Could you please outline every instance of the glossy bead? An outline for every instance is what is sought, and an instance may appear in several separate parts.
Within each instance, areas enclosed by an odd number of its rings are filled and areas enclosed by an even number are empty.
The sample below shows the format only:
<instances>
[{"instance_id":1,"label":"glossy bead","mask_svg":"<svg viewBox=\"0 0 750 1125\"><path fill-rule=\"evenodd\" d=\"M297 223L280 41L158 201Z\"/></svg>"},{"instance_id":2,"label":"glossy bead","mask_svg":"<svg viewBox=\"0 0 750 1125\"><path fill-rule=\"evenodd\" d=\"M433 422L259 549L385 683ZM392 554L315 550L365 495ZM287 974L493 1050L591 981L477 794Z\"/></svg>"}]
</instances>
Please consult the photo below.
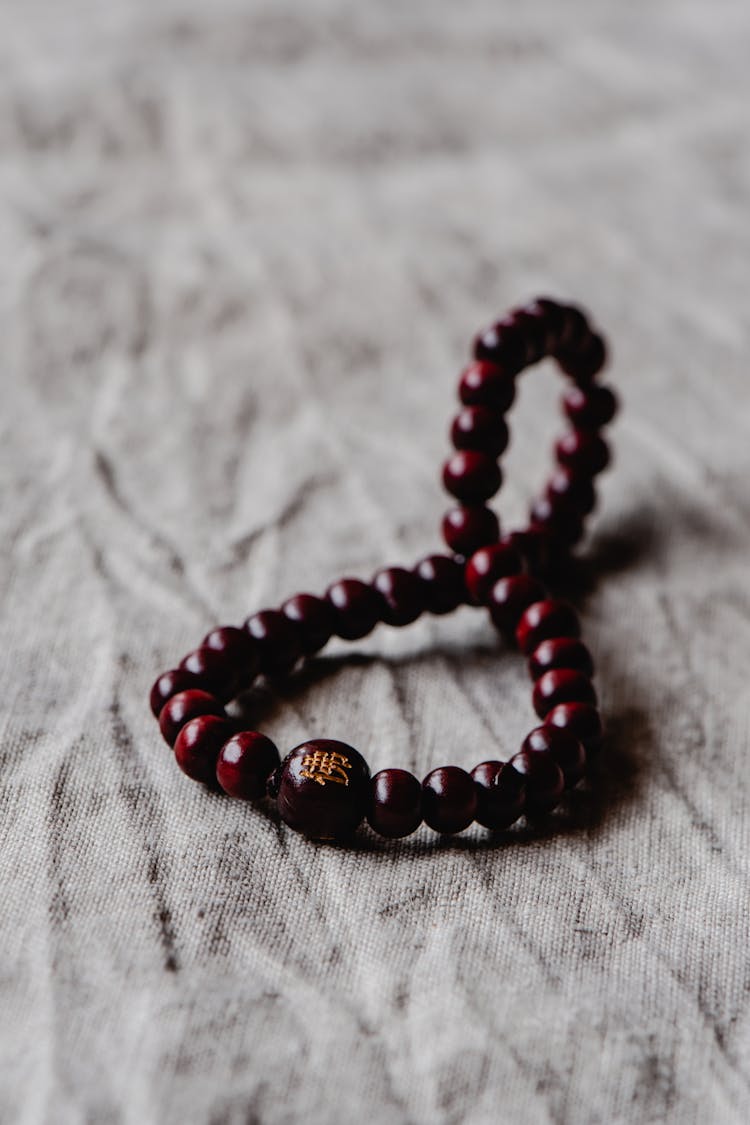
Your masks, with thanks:
<instances>
[{"instance_id":1,"label":"glossy bead","mask_svg":"<svg viewBox=\"0 0 750 1125\"><path fill-rule=\"evenodd\" d=\"M601 336L593 332L580 347L558 352L557 359L561 369L576 382L582 384L587 384L597 375L606 364L607 356L606 346Z\"/></svg>"},{"instance_id":2,"label":"glossy bead","mask_svg":"<svg viewBox=\"0 0 750 1125\"><path fill-rule=\"evenodd\" d=\"M492 363L479 361L471 364L464 370L459 385L459 397L464 406L484 406L503 414L509 409L515 399L515 380L513 372Z\"/></svg>"},{"instance_id":3,"label":"glossy bead","mask_svg":"<svg viewBox=\"0 0 750 1125\"><path fill-rule=\"evenodd\" d=\"M481 547L498 540L500 531L499 521L496 515L491 509L484 506L459 506L448 511L443 519L442 531L445 542L456 554L466 557L472 554Z\"/></svg>"},{"instance_id":4,"label":"glossy bead","mask_svg":"<svg viewBox=\"0 0 750 1125\"><path fill-rule=\"evenodd\" d=\"M312 839L325 840L341 840L352 834L367 812L370 797L369 770L364 759L354 748L336 740L318 739L301 744L288 754L276 772L270 791L277 799L280 816L291 827Z\"/></svg>"},{"instance_id":5,"label":"glossy bead","mask_svg":"<svg viewBox=\"0 0 750 1125\"><path fill-rule=\"evenodd\" d=\"M585 774L586 756L584 747L572 732L566 729L543 725L530 732L522 746L522 750L549 753L562 771L566 786L573 786Z\"/></svg>"},{"instance_id":6,"label":"glossy bead","mask_svg":"<svg viewBox=\"0 0 750 1125\"><path fill-rule=\"evenodd\" d=\"M466 564L465 573L465 580L467 591L475 604L484 604L489 596L491 589L499 579L520 573L523 568L523 561L519 553L510 542L502 542L483 547L472 555Z\"/></svg>"},{"instance_id":7,"label":"glossy bead","mask_svg":"<svg viewBox=\"0 0 750 1125\"><path fill-rule=\"evenodd\" d=\"M544 589L540 582L525 573L513 576L499 579L491 589L487 602L491 618L496 628L506 634L512 636L522 615L529 605L544 598Z\"/></svg>"},{"instance_id":8,"label":"glossy bead","mask_svg":"<svg viewBox=\"0 0 750 1125\"><path fill-rule=\"evenodd\" d=\"M559 466L552 475L546 487L545 495L554 510L562 515L566 513L576 513L583 516L588 515L596 506L596 492L591 477L587 474L577 473L565 466Z\"/></svg>"},{"instance_id":9,"label":"glossy bead","mask_svg":"<svg viewBox=\"0 0 750 1125\"><path fill-rule=\"evenodd\" d=\"M558 302L548 298L541 297L534 300L527 307L527 311L539 318L545 329L545 354L552 354L559 348L566 330L566 318L565 307Z\"/></svg>"},{"instance_id":10,"label":"glossy bead","mask_svg":"<svg viewBox=\"0 0 750 1125\"><path fill-rule=\"evenodd\" d=\"M525 610L519 621L516 631L516 641L521 652L528 656L547 638L576 637L580 636L580 624L577 613L569 603L558 599L547 598L541 601L533 603Z\"/></svg>"},{"instance_id":11,"label":"glossy bead","mask_svg":"<svg viewBox=\"0 0 750 1125\"><path fill-rule=\"evenodd\" d=\"M452 556L432 555L421 560L413 570L422 583L426 609L432 614L442 615L452 612L465 601L464 573L462 564Z\"/></svg>"},{"instance_id":12,"label":"glossy bead","mask_svg":"<svg viewBox=\"0 0 750 1125\"><path fill-rule=\"evenodd\" d=\"M424 586L417 574L400 567L381 569L374 577L372 586L379 594L384 604L382 619L385 623L394 626L405 626L417 619L426 607Z\"/></svg>"},{"instance_id":13,"label":"glossy bead","mask_svg":"<svg viewBox=\"0 0 750 1125\"><path fill-rule=\"evenodd\" d=\"M475 816L478 800L476 788L474 781L468 772L456 766L448 766L435 769L428 774L423 783L422 806L424 820L432 829L443 834L452 834L460 832L471 824Z\"/></svg>"},{"instance_id":14,"label":"glossy bead","mask_svg":"<svg viewBox=\"0 0 750 1125\"><path fill-rule=\"evenodd\" d=\"M498 830L510 826L524 812L525 784L523 777L509 764L498 761L486 761L476 766L470 773L476 785L478 802L475 818L478 823L487 828Z\"/></svg>"},{"instance_id":15,"label":"glossy bead","mask_svg":"<svg viewBox=\"0 0 750 1125\"><path fill-rule=\"evenodd\" d=\"M583 744L588 754L594 754L600 749L603 739L603 729L600 714L595 706L587 703L560 703L547 714L544 724L568 730Z\"/></svg>"},{"instance_id":16,"label":"glossy bead","mask_svg":"<svg viewBox=\"0 0 750 1125\"><path fill-rule=\"evenodd\" d=\"M257 800L265 796L268 778L279 765L280 759L278 750L274 743L263 734L253 731L243 731L235 734L224 743L220 750L216 764L216 777L222 789L230 796L248 800Z\"/></svg>"},{"instance_id":17,"label":"glossy bead","mask_svg":"<svg viewBox=\"0 0 750 1125\"><path fill-rule=\"evenodd\" d=\"M560 439L556 446L557 461L577 473L593 477L604 470L610 462L610 454L608 445L600 435L589 431L573 430Z\"/></svg>"},{"instance_id":18,"label":"glossy bead","mask_svg":"<svg viewBox=\"0 0 750 1125\"><path fill-rule=\"evenodd\" d=\"M422 787L418 779L411 773L403 769L392 768L382 770L372 778L370 807L367 818L371 827L382 836L390 838L402 838L414 832L422 822Z\"/></svg>"},{"instance_id":19,"label":"glossy bead","mask_svg":"<svg viewBox=\"0 0 750 1125\"><path fill-rule=\"evenodd\" d=\"M443 470L443 483L448 492L460 500L468 503L484 501L492 497L498 490L502 482L502 474L495 460L486 454L468 450L454 453L445 464Z\"/></svg>"},{"instance_id":20,"label":"glossy bead","mask_svg":"<svg viewBox=\"0 0 750 1125\"><path fill-rule=\"evenodd\" d=\"M307 593L301 593L287 600L281 607L281 612L294 626L304 655L310 655L322 649L332 636L335 628L335 615L333 609L326 600Z\"/></svg>"},{"instance_id":21,"label":"glossy bead","mask_svg":"<svg viewBox=\"0 0 750 1125\"><path fill-rule=\"evenodd\" d=\"M517 331L525 346L525 353L523 361L523 366L537 363L546 354L546 325L534 310L522 307L514 310L499 323Z\"/></svg>"},{"instance_id":22,"label":"glossy bead","mask_svg":"<svg viewBox=\"0 0 750 1125\"><path fill-rule=\"evenodd\" d=\"M475 358L480 361L498 364L510 372L517 373L522 369L527 360L527 342L522 332L514 323L512 315L497 322L481 333L475 340L473 350Z\"/></svg>"},{"instance_id":23,"label":"glossy bead","mask_svg":"<svg viewBox=\"0 0 750 1125\"><path fill-rule=\"evenodd\" d=\"M542 641L529 658L529 671L533 680L537 680L548 671L559 669L569 669L577 671L590 678L594 675L594 663L588 648L578 639L563 636Z\"/></svg>"},{"instance_id":24,"label":"glossy bead","mask_svg":"<svg viewBox=\"0 0 750 1125\"><path fill-rule=\"evenodd\" d=\"M222 626L211 630L202 641L202 646L215 651L223 655L232 667L236 669L238 678L245 684L249 684L257 674L259 670L259 657L257 647L245 629L229 626Z\"/></svg>"},{"instance_id":25,"label":"glossy bead","mask_svg":"<svg viewBox=\"0 0 750 1125\"><path fill-rule=\"evenodd\" d=\"M234 686L238 678L237 669L232 667L231 661L226 654L204 645L188 654L181 662L180 667L191 673L195 678L197 686L204 690L211 692L221 699L227 699L232 696Z\"/></svg>"},{"instance_id":26,"label":"glossy bead","mask_svg":"<svg viewBox=\"0 0 750 1125\"><path fill-rule=\"evenodd\" d=\"M349 640L359 639L370 633L384 613L384 604L380 596L370 585L357 579L342 579L334 584L328 589L326 597L334 612L335 632L339 637Z\"/></svg>"},{"instance_id":27,"label":"glossy bead","mask_svg":"<svg viewBox=\"0 0 750 1125\"><path fill-rule=\"evenodd\" d=\"M451 430L451 439L456 450L472 450L486 454L493 458L499 457L506 450L509 440L509 430L501 413L484 406L466 406L458 413L453 422Z\"/></svg>"},{"instance_id":28,"label":"glossy bead","mask_svg":"<svg viewBox=\"0 0 750 1125\"><path fill-rule=\"evenodd\" d=\"M160 675L153 684L149 698L152 712L157 719L163 707L175 694L198 687L196 677L185 669L181 668L168 670Z\"/></svg>"},{"instance_id":29,"label":"glossy bead","mask_svg":"<svg viewBox=\"0 0 750 1125\"><path fill-rule=\"evenodd\" d=\"M562 509L545 495L538 498L532 505L530 510L531 528L541 528L551 541L556 541L570 546L578 542L584 534L584 525L582 516L576 511Z\"/></svg>"},{"instance_id":30,"label":"glossy bead","mask_svg":"<svg viewBox=\"0 0 750 1125\"><path fill-rule=\"evenodd\" d=\"M535 682L532 699L535 712L542 719L560 703L584 703L596 706L597 700L596 693L591 680L580 672L568 669L556 669L545 673Z\"/></svg>"},{"instance_id":31,"label":"glossy bead","mask_svg":"<svg viewBox=\"0 0 750 1125\"><path fill-rule=\"evenodd\" d=\"M530 527L520 531L514 531L503 537L500 542L511 546L519 553L528 572L532 574L544 574L548 569L554 554L553 543L547 531L540 527Z\"/></svg>"},{"instance_id":32,"label":"glossy bead","mask_svg":"<svg viewBox=\"0 0 750 1125\"><path fill-rule=\"evenodd\" d=\"M265 675L278 676L288 673L303 653L299 635L293 623L280 610L262 610L245 621L245 629L256 644L259 656L261 670Z\"/></svg>"},{"instance_id":33,"label":"glossy bead","mask_svg":"<svg viewBox=\"0 0 750 1125\"><path fill-rule=\"evenodd\" d=\"M533 816L551 811L559 802L564 791L565 783L562 771L550 753L546 751L537 751L524 746L510 761L514 769L523 776L525 783L525 808L527 813Z\"/></svg>"},{"instance_id":34,"label":"glossy bead","mask_svg":"<svg viewBox=\"0 0 750 1125\"><path fill-rule=\"evenodd\" d=\"M222 745L230 738L234 728L226 719L211 715L202 715L192 719L182 727L177 737L174 748L176 761L181 770L191 779L208 784L215 782L217 758Z\"/></svg>"},{"instance_id":35,"label":"glossy bead","mask_svg":"<svg viewBox=\"0 0 750 1125\"><path fill-rule=\"evenodd\" d=\"M566 393L563 400L563 410L576 428L584 430L596 430L611 422L617 412L617 399L611 388L598 384L582 388L575 386Z\"/></svg>"},{"instance_id":36,"label":"glossy bead","mask_svg":"<svg viewBox=\"0 0 750 1125\"><path fill-rule=\"evenodd\" d=\"M170 746L174 746L180 730L187 722L199 716L210 715L225 718L224 708L219 700L214 695L198 689L190 689L174 695L161 710L159 717L160 730L164 739Z\"/></svg>"}]
</instances>

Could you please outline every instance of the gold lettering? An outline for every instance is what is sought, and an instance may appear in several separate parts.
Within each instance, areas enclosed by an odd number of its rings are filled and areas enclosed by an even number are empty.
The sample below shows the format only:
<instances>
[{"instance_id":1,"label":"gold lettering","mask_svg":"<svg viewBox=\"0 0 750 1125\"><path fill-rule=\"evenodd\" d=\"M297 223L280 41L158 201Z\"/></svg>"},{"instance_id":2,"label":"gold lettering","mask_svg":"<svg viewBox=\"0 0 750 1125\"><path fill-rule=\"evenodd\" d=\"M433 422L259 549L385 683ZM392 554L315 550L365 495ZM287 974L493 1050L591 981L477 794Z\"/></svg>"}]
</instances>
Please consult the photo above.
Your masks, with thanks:
<instances>
[{"instance_id":1,"label":"gold lettering","mask_svg":"<svg viewBox=\"0 0 750 1125\"><path fill-rule=\"evenodd\" d=\"M351 766L348 758L339 752L315 750L312 754L306 755L302 760L302 767L299 775L313 781L323 786L328 781L348 786L349 782L347 771Z\"/></svg>"}]
</instances>

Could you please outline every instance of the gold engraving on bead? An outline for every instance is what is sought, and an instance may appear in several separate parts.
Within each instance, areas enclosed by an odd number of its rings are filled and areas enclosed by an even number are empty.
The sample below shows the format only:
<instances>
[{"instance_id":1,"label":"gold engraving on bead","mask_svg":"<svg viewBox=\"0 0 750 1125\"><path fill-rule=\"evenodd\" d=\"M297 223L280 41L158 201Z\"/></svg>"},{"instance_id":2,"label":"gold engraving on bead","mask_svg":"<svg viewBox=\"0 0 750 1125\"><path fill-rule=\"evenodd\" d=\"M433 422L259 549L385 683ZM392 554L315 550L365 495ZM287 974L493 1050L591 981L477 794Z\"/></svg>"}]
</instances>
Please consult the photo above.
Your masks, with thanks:
<instances>
[{"instance_id":1,"label":"gold engraving on bead","mask_svg":"<svg viewBox=\"0 0 750 1125\"><path fill-rule=\"evenodd\" d=\"M349 779L346 770L352 767L346 756L336 751L327 751L315 750L312 754L304 756L300 776L314 781L323 786L329 781L347 786L349 785Z\"/></svg>"}]
</instances>

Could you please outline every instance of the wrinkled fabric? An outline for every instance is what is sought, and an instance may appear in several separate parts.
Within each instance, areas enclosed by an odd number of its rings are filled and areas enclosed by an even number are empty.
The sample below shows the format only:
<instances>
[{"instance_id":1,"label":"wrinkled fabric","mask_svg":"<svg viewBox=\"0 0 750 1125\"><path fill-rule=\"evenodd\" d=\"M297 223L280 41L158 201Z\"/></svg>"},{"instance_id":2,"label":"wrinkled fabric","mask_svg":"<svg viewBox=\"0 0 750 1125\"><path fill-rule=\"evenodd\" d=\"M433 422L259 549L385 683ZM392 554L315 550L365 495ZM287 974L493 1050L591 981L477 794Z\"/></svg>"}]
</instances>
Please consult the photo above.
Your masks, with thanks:
<instances>
[{"instance_id":1,"label":"wrinkled fabric","mask_svg":"<svg viewBox=\"0 0 750 1125\"><path fill-rule=\"evenodd\" d=\"M747 1122L750 1093L748 679L750 510L748 37L750 13L740 1L505 5L482 1L347 6L342 0L88 3L8 2L0 13L2 320L0 818L0 1121L7 1123L433 1125ZM218 623L234 623L295 593L436 551L446 499L438 482L459 371L476 329L539 291L582 302L611 339L611 380L624 400L575 590L609 732L600 777L545 828L437 839L426 828L398 845L362 832L354 849L311 845L262 810L208 792L180 775L147 707L149 685ZM501 647L483 612L466 609L328 650L289 686L262 699L262 727L285 750L310 737L339 738L361 749L373 770L399 764L422 776L435 766L510 757L534 722L523 660ZM521 381L499 510L507 528L516 526L547 471L563 381L547 364Z\"/></svg>"}]
</instances>

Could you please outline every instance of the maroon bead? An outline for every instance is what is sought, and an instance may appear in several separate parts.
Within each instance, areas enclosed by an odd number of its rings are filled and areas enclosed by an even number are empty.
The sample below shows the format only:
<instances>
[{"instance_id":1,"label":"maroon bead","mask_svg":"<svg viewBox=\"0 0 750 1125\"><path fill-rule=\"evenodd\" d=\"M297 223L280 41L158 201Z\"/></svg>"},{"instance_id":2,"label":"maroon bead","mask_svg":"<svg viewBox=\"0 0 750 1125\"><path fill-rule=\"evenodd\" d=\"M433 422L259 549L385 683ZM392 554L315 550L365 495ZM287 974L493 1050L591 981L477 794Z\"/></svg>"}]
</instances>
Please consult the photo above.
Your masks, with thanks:
<instances>
[{"instance_id":1,"label":"maroon bead","mask_svg":"<svg viewBox=\"0 0 750 1125\"><path fill-rule=\"evenodd\" d=\"M231 796L248 800L257 800L265 796L268 778L279 765L280 759L278 750L274 743L263 734L253 731L242 731L229 738L221 748L216 765L216 777L223 790Z\"/></svg>"},{"instance_id":2,"label":"maroon bead","mask_svg":"<svg viewBox=\"0 0 750 1125\"><path fill-rule=\"evenodd\" d=\"M498 540L500 531L499 519L492 510L484 506L459 506L448 511L443 519L442 531L446 544L457 554L467 557L481 547Z\"/></svg>"},{"instance_id":3,"label":"maroon bead","mask_svg":"<svg viewBox=\"0 0 750 1125\"><path fill-rule=\"evenodd\" d=\"M567 320L565 307L552 299L542 297L536 299L527 306L527 310L540 318L545 327L545 354L553 354L558 349L567 330Z\"/></svg>"},{"instance_id":4,"label":"maroon bead","mask_svg":"<svg viewBox=\"0 0 750 1125\"><path fill-rule=\"evenodd\" d=\"M499 579L520 573L523 568L523 561L517 550L508 541L483 547L472 555L466 564L465 573L465 580L467 591L474 602L480 605L486 602L494 585Z\"/></svg>"},{"instance_id":5,"label":"maroon bead","mask_svg":"<svg viewBox=\"0 0 750 1125\"><path fill-rule=\"evenodd\" d=\"M574 608L567 602L557 599L548 598L530 605L524 612L516 629L516 641L521 652L528 656L547 638L576 637L580 636L580 622Z\"/></svg>"},{"instance_id":6,"label":"maroon bead","mask_svg":"<svg viewBox=\"0 0 750 1125\"><path fill-rule=\"evenodd\" d=\"M502 482L501 471L495 460L486 454L468 450L454 453L450 459L446 461L443 470L443 483L448 492L460 500L466 502L480 502L491 498L498 490Z\"/></svg>"},{"instance_id":7,"label":"maroon bead","mask_svg":"<svg viewBox=\"0 0 750 1125\"><path fill-rule=\"evenodd\" d=\"M509 440L509 430L501 413L485 406L466 406L458 413L453 422L451 430L451 439L456 450L473 450L497 458L506 450Z\"/></svg>"},{"instance_id":8,"label":"maroon bead","mask_svg":"<svg viewBox=\"0 0 750 1125\"><path fill-rule=\"evenodd\" d=\"M582 516L588 515L594 508L596 503L596 493L591 477L587 474L577 473L565 466L560 466L553 473L547 485L545 495L552 507L553 511L564 516L567 513L576 513Z\"/></svg>"},{"instance_id":9,"label":"maroon bead","mask_svg":"<svg viewBox=\"0 0 750 1125\"><path fill-rule=\"evenodd\" d=\"M203 639L202 646L215 651L225 656L230 665L236 668L244 682L248 683L257 675L259 668L259 660L257 647L245 629L229 626L222 626L211 630Z\"/></svg>"},{"instance_id":10,"label":"maroon bead","mask_svg":"<svg viewBox=\"0 0 750 1125\"><path fill-rule=\"evenodd\" d=\"M511 406L515 397L515 380L513 371L489 362L480 361L471 364L464 370L459 385L459 396L462 403L467 406L483 406L504 414Z\"/></svg>"},{"instance_id":11,"label":"maroon bead","mask_svg":"<svg viewBox=\"0 0 750 1125\"><path fill-rule=\"evenodd\" d=\"M549 753L562 771L566 786L573 786L584 775L586 763L586 755L584 747L572 732L566 729L543 725L530 732L522 746L522 750Z\"/></svg>"},{"instance_id":12,"label":"maroon bead","mask_svg":"<svg viewBox=\"0 0 750 1125\"><path fill-rule=\"evenodd\" d=\"M576 305L565 305L563 331L559 340L558 352L574 354L586 345L592 333L585 315Z\"/></svg>"},{"instance_id":13,"label":"maroon bead","mask_svg":"<svg viewBox=\"0 0 750 1125\"><path fill-rule=\"evenodd\" d=\"M198 687L196 677L185 669L181 668L168 670L160 675L153 685L150 694L150 705L153 715L158 718L163 707L176 694Z\"/></svg>"},{"instance_id":14,"label":"maroon bead","mask_svg":"<svg viewBox=\"0 0 750 1125\"><path fill-rule=\"evenodd\" d=\"M332 636L335 628L335 615L331 606L326 600L310 594L304 593L294 596L286 601L281 608L282 613L294 625L303 653L308 656L322 649Z\"/></svg>"},{"instance_id":15,"label":"maroon bead","mask_svg":"<svg viewBox=\"0 0 750 1125\"><path fill-rule=\"evenodd\" d=\"M587 384L596 376L606 364L607 356L606 346L601 336L593 332L580 348L560 351L557 356L558 362L563 371L571 377L576 383Z\"/></svg>"},{"instance_id":16,"label":"maroon bead","mask_svg":"<svg viewBox=\"0 0 750 1125\"><path fill-rule=\"evenodd\" d=\"M438 555L432 555L421 560L413 570L422 583L426 609L432 614L443 615L451 612L464 603L466 595L464 580L463 565L453 557Z\"/></svg>"},{"instance_id":17,"label":"maroon bead","mask_svg":"<svg viewBox=\"0 0 750 1125\"><path fill-rule=\"evenodd\" d=\"M529 671L533 680L537 680L548 671L565 668L578 671L590 678L595 674L593 660L587 647L578 639L563 636L542 641L529 658Z\"/></svg>"},{"instance_id":18,"label":"maroon bead","mask_svg":"<svg viewBox=\"0 0 750 1125\"><path fill-rule=\"evenodd\" d=\"M520 555L527 570L532 574L542 574L547 571L554 553L553 542L547 532L541 527L530 527L522 531L514 531L503 537L499 542L512 546Z\"/></svg>"},{"instance_id":19,"label":"maroon bead","mask_svg":"<svg viewBox=\"0 0 750 1125\"><path fill-rule=\"evenodd\" d=\"M522 775L525 781L525 811L532 816L550 811L558 804L564 791L565 784L562 770L549 752L530 749L525 745L509 762L516 771Z\"/></svg>"},{"instance_id":20,"label":"maroon bead","mask_svg":"<svg viewBox=\"0 0 750 1125\"><path fill-rule=\"evenodd\" d=\"M349 640L359 639L370 633L384 613L384 603L379 594L369 585L357 579L342 579L334 584L328 589L326 597L334 612L335 632L339 637Z\"/></svg>"},{"instance_id":21,"label":"maroon bead","mask_svg":"<svg viewBox=\"0 0 750 1125\"><path fill-rule=\"evenodd\" d=\"M588 754L592 754L599 750L603 739L603 729L600 715L596 707L587 703L559 703L546 716L544 724L568 730L575 735L584 746Z\"/></svg>"},{"instance_id":22,"label":"maroon bead","mask_svg":"<svg viewBox=\"0 0 750 1125\"><path fill-rule=\"evenodd\" d=\"M487 828L498 830L510 826L524 812L525 784L523 777L509 764L498 761L486 761L478 765L472 770L471 775L476 785L478 802L475 818L478 823Z\"/></svg>"},{"instance_id":23,"label":"maroon bead","mask_svg":"<svg viewBox=\"0 0 750 1125\"><path fill-rule=\"evenodd\" d=\"M163 707L159 716L159 726L163 737L170 746L174 746L180 730L187 722L199 716L210 715L225 718L224 708L219 700L213 695L198 689L190 689L174 695Z\"/></svg>"},{"instance_id":24,"label":"maroon bead","mask_svg":"<svg viewBox=\"0 0 750 1125\"><path fill-rule=\"evenodd\" d=\"M478 798L474 780L468 772L456 766L447 766L435 769L428 774L423 783L422 807L425 823L436 831L445 834L452 834L460 832L472 823L477 809Z\"/></svg>"},{"instance_id":25,"label":"maroon bead","mask_svg":"<svg viewBox=\"0 0 750 1125\"><path fill-rule=\"evenodd\" d=\"M546 324L535 309L521 307L515 310L506 317L502 323L517 330L525 345L524 366L537 363L546 355Z\"/></svg>"},{"instance_id":26,"label":"maroon bead","mask_svg":"<svg viewBox=\"0 0 750 1125\"><path fill-rule=\"evenodd\" d=\"M416 620L425 609L425 596L424 585L416 573L398 567L382 569L375 575L372 584L382 599L385 607L382 618L385 623L394 626L404 626Z\"/></svg>"},{"instance_id":27,"label":"maroon bead","mask_svg":"<svg viewBox=\"0 0 750 1125\"><path fill-rule=\"evenodd\" d=\"M531 528L541 528L551 541L569 545L575 544L582 538L584 531L583 517L576 511L562 509L545 495L536 499L530 508Z\"/></svg>"},{"instance_id":28,"label":"maroon bead","mask_svg":"<svg viewBox=\"0 0 750 1125\"><path fill-rule=\"evenodd\" d=\"M180 666L193 675L199 688L211 692L221 699L231 698L238 676L238 670L232 667L231 661L226 654L204 645L188 654L181 662Z\"/></svg>"},{"instance_id":29,"label":"maroon bead","mask_svg":"<svg viewBox=\"0 0 750 1125\"><path fill-rule=\"evenodd\" d=\"M364 759L354 748L336 740L318 739L301 744L288 754L277 771L277 779L271 790L276 794L280 816L292 828L313 839L324 840L338 840L349 836L361 822L368 808L370 795L369 770Z\"/></svg>"},{"instance_id":30,"label":"maroon bead","mask_svg":"<svg viewBox=\"0 0 750 1125\"><path fill-rule=\"evenodd\" d=\"M217 716L205 714L192 719L182 727L177 737L174 748L176 761L180 768L186 775L194 780L209 784L216 780L216 764L221 747L231 736L234 728L230 722Z\"/></svg>"},{"instance_id":31,"label":"maroon bead","mask_svg":"<svg viewBox=\"0 0 750 1125\"><path fill-rule=\"evenodd\" d=\"M555 669L545 673L536 681L533 691L533 707L539 718L543 718L560 703L586 703L596 707L597 701L596 692L590 679L580 672L569 669Z\"/></svg>"},{"instance_id":32,"label":"maroon bead","mask_svg":"<svg viewBox=\"0 0 750 1125\"><path fill-rule=\"evenodd\" d=\"M602 385L594 384L584 388L575 386L566 393L563 400L564 411L576 428L583 430L596 430L611 422L617 412L617 398L610 388Z\"/></svg>"},{"instance_id":33,"label":"maroon bead","mask_svg":"<svg viewBox=\"0 0 750 1125\"><path fill-rule=\"evenodd\" d=\"M545 592L540 582L529 575L520 574L513 576L499 579L491 589L487 602L492 620L497 629L512 636L522 615L528 606L544 598Z\"/></svg>"},{"instance_id":34,"label":"maroon bead","mask_svg":"<svg viewBox=\"0 0 750 1125\"><path fill-rule=\"evenodd\" d=\"M520 371L527 361L527 342L522 332L513 320L513 315L511 314L484 331L476 338L473 351L477 360L497 364L509 371L516 373Z\"/></svg>"},{"instance_id":35,"label":"maroon bead","mask_svg":"<svg viewBox=\"0 0 750 1125\"><path fill-rule=\"evenodd\" d=\"M416 777L407 770L393 768L382 770L371 779L371 800L368 815L368 821L371 827L382 836L390 838L399 838L409 835L417 829L422 821L422 786Z\"/></svg>"},{"instance_id":36,"label":"maroon bead","mask_svg":"<svg viewBox=\"0 0 750 1125\"><path fill-rule=\"evenodd\" d=\"M278 676L288 673L302 654L302 646L297 630L288 617L278 610L263 610L248 618L244 625L249 635L256 643L262 672L267 675Z\"/></svg>"},{"instance_id":37,"label":"maroon bead","mask_svg":"<svg viewBox=\"0 0 750 1125\"><path fill-rule=\"evenodd\" d=\"M560 439L556 446L557 461L577 473L593 477L605 469L610 461L610 453L608 445L599 434L581 430L573 430Z\"/></svg>"}]
</instances>

